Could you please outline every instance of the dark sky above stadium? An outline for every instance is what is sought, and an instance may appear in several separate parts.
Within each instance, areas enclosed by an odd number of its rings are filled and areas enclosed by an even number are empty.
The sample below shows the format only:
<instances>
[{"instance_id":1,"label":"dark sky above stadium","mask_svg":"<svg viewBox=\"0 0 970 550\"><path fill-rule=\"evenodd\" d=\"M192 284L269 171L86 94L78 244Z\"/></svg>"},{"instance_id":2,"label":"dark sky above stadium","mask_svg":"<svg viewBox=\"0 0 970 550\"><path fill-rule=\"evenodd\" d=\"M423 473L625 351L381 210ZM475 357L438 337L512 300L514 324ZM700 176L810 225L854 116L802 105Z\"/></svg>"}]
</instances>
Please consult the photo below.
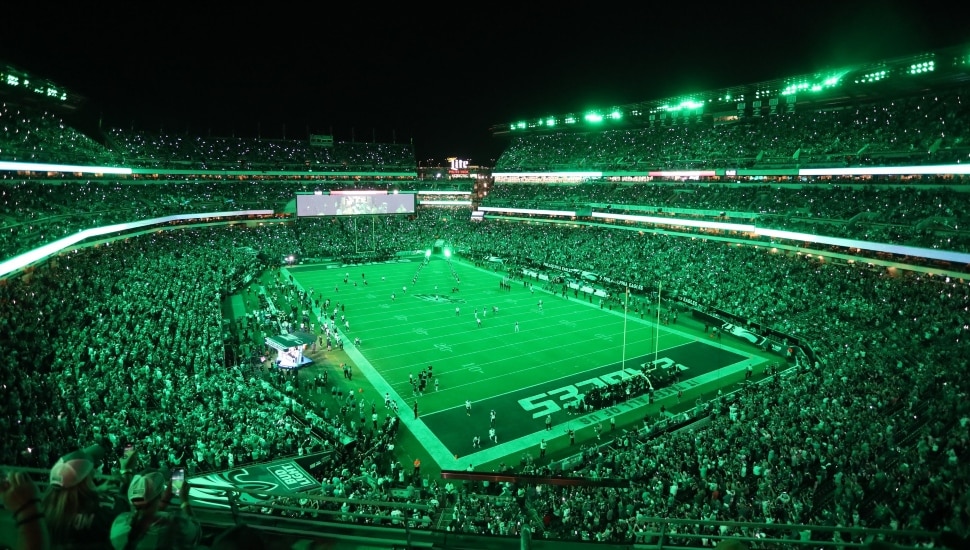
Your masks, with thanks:
<instances>
[{"instance_id":1,"label":"dark sky above stadium","mask_svg":"<svg viewBox=\"0 0 970 550\"><path fill-rule=\"evenodd\" d=\"M629 103L805 73L853 62L872 61L965 43L970 39L961 16L938 5L890 0L853 2L699 3L475 3L423 7L407 3L272 2L215 9L203 4L128 3L103 7L31 3L10 11L0 38L0 59L86 96L85 114L101 118L105 126L217 136L227 135L301 139L309 133L331 134L339 141L413 142L419 163L441 164L451 155L489 166L502 150L505 141L492 137L490 126L540 116Z\"/></svg>"}]
</instances>

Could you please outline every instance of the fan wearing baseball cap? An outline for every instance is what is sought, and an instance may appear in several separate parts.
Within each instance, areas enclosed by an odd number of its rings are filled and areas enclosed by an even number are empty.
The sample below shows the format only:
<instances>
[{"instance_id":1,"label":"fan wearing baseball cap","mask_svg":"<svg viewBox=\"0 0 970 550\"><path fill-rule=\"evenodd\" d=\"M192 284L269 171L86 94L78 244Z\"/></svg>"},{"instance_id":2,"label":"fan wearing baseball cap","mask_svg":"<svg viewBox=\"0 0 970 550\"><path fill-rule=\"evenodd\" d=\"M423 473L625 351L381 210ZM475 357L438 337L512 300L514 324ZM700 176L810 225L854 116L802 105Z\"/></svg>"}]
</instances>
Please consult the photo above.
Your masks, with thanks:
<instances>
[{"instance_id":1,"label":"fan wearing baseball cap","mask_svg":"<svg viewBox=\"0 0 970 550\"><path fill-rule=\"evenodd\" d=\"M114 519L127 509L127 503L114 487L98 487L95 483L96 468L105 453L97 444L61 457L49 471L49 488L43 500L43 504L53 547L65 547L106 546L109 541L110 528Z\"/></svg>"},{"instance_id":2,"label":"fan wearing baseball cap","mask_svg":"<svg viewBox=\"0 0 970 550\"><path fill-rule=\"evenodd\" d=\"M174 550L195 548L201 536L201 525L191 517L188 498L188 482L184 483L179 492L180 511L173 513L165 511L173 499L171 484L167 476L156 470L145 470L132 478L127 494L132 510L121 514L115 518L110 531L111 546L116 550L170 549Z\"/></svg>"}]
</instances>

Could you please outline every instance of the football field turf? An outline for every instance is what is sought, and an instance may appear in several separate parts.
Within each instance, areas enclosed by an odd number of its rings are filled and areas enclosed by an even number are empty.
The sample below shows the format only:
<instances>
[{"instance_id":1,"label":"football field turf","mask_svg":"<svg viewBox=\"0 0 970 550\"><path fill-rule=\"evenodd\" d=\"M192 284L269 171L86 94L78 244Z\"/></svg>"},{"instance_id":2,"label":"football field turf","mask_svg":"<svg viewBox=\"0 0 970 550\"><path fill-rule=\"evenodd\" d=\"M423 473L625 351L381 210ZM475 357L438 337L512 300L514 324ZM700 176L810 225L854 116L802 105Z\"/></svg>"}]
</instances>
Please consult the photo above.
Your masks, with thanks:
<instances>
[{"instance_id":1,"label":"football field turf","mask_svg":"<svg viewBox=\"0 0 970 550\"><path fill-rule=\"evenodd\" d=\"M399 417L441 469L465 469L535 448L541 439L565 438L568 430L593 430L597 424L607 425L611 416L632 413L648 404L646 395L622 399L614 406L584 414L570 414L569 406L587 391L642 374L643 364L653 365L648 376L658 398L739 372L765 361L762 357L720 341L700 339L672 325L662 326L616 307L612 310L571 291L566 298L541 289L543 281L515 278L507 290L500 285L506 274L435 256L426 263L420 259L347 266L300 266L287 269L297 285L332 301L330 313L338 302L343 308L335 317L347 343L359 337L361 344L344 348L360 374L373 386L381 417L385 414L383 400L386 391L399 404ZM431 365L434 378L421 395L415 392L410 380ZM671 368L682 372L676 389L668 387ZM494 409L497 444L489 439L490 413ZM479 449L471 445L475 435L482 441ZM552 430L546 430L546 417L551 416ZM345 314L349 330L339 319ZM471 413L466 412L466 400L471 402Z\"/></svg>"}]
</instances>

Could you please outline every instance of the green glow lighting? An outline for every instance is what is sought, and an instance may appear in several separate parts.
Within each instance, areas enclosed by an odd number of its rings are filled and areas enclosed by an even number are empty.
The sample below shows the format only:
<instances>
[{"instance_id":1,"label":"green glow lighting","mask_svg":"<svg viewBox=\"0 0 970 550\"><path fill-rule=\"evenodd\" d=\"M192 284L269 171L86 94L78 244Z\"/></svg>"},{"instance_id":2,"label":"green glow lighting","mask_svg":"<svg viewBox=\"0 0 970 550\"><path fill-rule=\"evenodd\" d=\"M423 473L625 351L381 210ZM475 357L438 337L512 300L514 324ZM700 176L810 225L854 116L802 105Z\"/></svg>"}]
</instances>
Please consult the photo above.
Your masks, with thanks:
<instances>
[{"instance_id":1,"label":"green glow lighting","mask_svg":"<svg viewBox=\"0 0 970 550\"><path fill-rule=\"evenodd\" d=\"M790 84L781 91L782 95L787 95L794 94L800 91L804 91L809 89L809 84L805 82L800 83Z\"/></svg>"},{"instance_id":2,"label":"green glow lighting","mask_svg":"<svg viewBox=\"0 0 970 550\"><path fill-rule=\"evenodd\" d=\"M66 165L32 163L28 163L12 161L0 161L0 171L19 171L42 172L75 173L109 174L120 175L128 175L132 174L132 169L121 167Z\"/></svg>"},{"instance_id":3,"label":"green glow lighting","mask_svg":"<svg viewBox=\"0 0 970 550\"><path fill-rule=\"evenodd\" d=\"M912 75L933 72L935 69L935 62L931 61L926 61L928 62L917 63L910 66L907 73Z\"/></svg>"}]
</instances>

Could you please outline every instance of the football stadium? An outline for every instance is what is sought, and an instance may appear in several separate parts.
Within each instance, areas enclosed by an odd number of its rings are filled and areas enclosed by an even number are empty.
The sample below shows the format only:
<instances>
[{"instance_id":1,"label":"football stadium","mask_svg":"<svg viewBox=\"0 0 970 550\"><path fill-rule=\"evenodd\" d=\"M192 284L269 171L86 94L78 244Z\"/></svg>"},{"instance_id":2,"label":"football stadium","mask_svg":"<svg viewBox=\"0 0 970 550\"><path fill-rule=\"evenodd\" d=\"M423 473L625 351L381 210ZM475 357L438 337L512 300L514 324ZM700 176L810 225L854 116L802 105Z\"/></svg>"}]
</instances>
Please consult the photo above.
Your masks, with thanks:
<instances>
[{"instance_id":1,"label":"football stadium","mask_svg":"<svg viewBox=\"0 0 970 550\"><path fill-rule=\"evenodd\" d=\"M3 473L0 546L8 548L750 548L966 548L970 527L970 377L970 178L970 45L677 97L654 98L596 112L557 113L530 120L496 122L489 130L505 149L493 166L420 167L411 144L339 141L329 134L289 140L202 136L118 128L82 131L67 121L84 103L73 91L20 67L0 64L0 309L4 425L0 461Z\"/></svg>"}]
</instances>

